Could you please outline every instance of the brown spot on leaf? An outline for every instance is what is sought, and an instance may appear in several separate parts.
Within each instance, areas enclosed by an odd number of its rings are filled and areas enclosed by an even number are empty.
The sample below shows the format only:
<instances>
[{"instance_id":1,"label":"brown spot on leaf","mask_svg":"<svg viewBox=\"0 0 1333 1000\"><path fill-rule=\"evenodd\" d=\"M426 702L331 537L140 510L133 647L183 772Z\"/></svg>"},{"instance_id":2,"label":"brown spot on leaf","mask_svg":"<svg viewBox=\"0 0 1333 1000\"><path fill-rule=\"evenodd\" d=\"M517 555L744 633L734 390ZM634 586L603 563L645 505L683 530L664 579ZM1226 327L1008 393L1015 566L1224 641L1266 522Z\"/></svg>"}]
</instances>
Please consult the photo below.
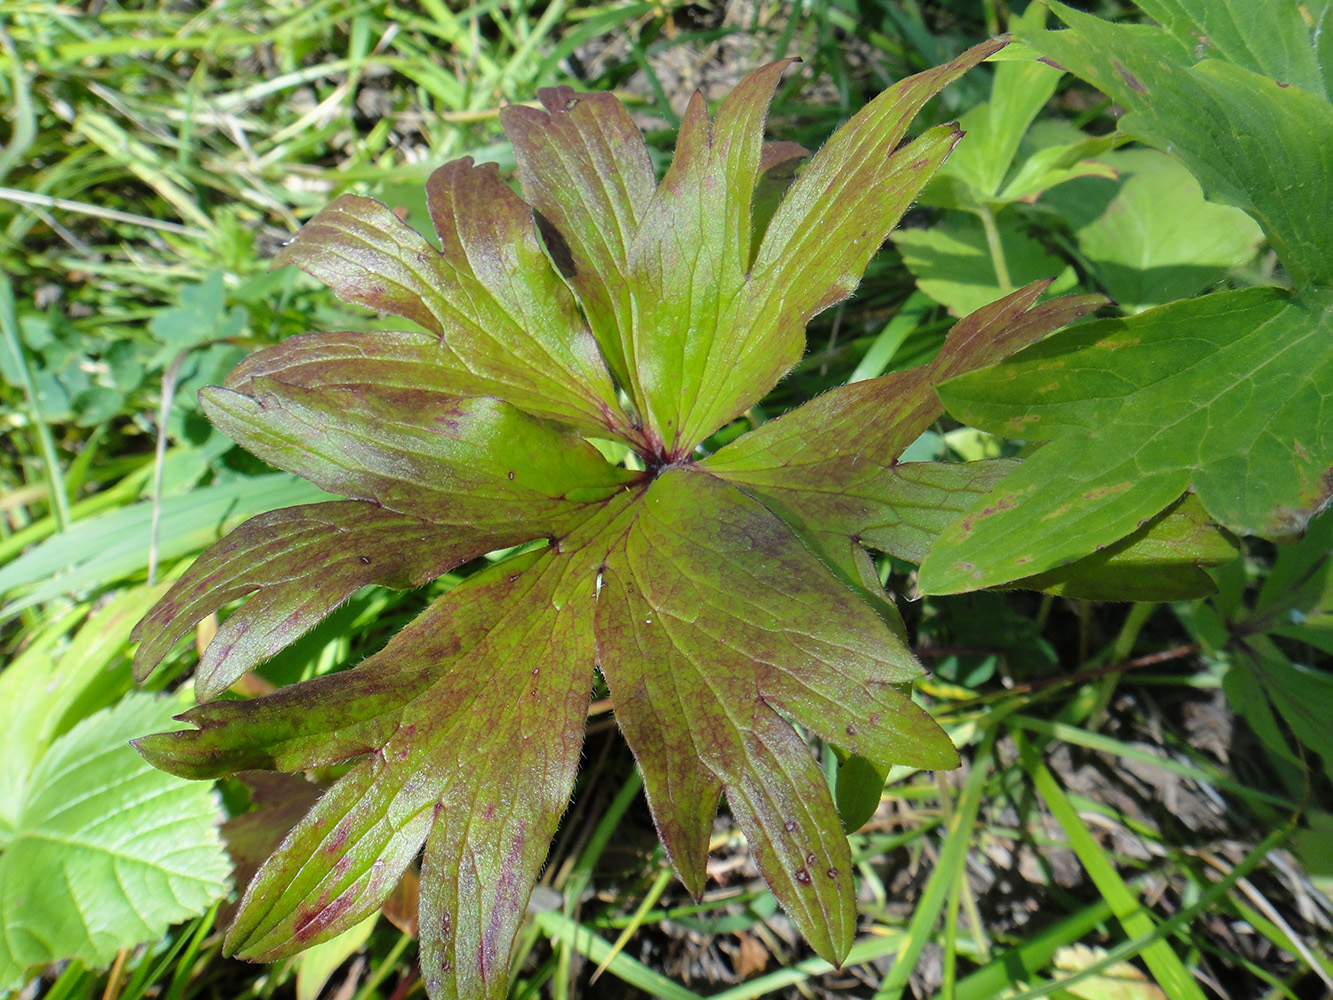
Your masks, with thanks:
<instances>
[{"instance_id":1,"label":"brown spot on leaf","mask_svg":"<svg viewBox=\"0 0 1333 1000\"><path fill-rule=\"evenodd\" d=\"M808 871L804 868L798 868L794 874L796 881L804 885L808 885L811 884L811 878Z\"/></svg>"},{"instance_id":2,"label":"brown spot on leaf","mask_svg":"<svg viewBox=\"0 0 1333 1000\"><path fill-rule=\"evenodd\" d=\"M829 867L826 872L826 876L831 879L836 879L839 874L839 870L835 867Z\"/></svg>"},{"instance_id":3,"label":"brown spot on leaf","mask_svg":"<svg viewBox=\"0 0 1333 1000\"><path fill-rule=\"evenodd\" d=\"M1113 65L1116 71L1130 89L1141 95L1146 95L1148 91L1142 82L1132 73L1127 69L1117 60L1113 60Z\"/></svg>"},{"instance_id":4,"label":"brown spot on leaf","mask_svg":"<svg viewBox=\"0 0 1333 1000\"><path fill-rule=\"evenodd\" d=\"M1133 483L1126 481L1103 487L1099 487L1084 493L1083 498L1089 500L1100 500L1123 492L1131 488Z\"/></svg>"}]
</instances>

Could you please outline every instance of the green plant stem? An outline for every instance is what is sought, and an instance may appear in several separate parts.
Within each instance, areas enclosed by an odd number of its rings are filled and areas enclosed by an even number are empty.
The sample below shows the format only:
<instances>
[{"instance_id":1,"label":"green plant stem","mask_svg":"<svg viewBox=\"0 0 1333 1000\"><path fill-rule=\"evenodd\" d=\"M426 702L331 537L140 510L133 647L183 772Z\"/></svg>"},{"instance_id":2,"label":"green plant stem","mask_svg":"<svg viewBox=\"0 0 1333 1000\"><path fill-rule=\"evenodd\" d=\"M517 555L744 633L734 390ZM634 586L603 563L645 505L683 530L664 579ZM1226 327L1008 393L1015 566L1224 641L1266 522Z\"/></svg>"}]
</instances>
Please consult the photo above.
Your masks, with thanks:
<instances>
[{"instance_id":1,"label":"green plant stem","mask_svg":"<svg viewBox=\"0 0 1333 1000\"><path fill-rule=\"evenodd\" d=\"M68 530L70 520L68 499L61 474L54 440L43 414L35 384L19 335L13 292L9 279L5 277L0 283L0 334L11 352L28 401L29 415L41 450L50 501L60 533Z\"/></svg>"},{"instance_id":2,"label":"green plant stem","mask_svg":"<svg viewBox=\"0 0 1333 1000\"><path fill-rule=\"evenodd\" d=\"M982 225L999 289L1002 294L1007 294L1014 289L998 229L993 212L987 207L983 207L976 212Z\"/></svg>"},{"instance_id":3,"label":"green plant stem","mask_svg":"<svg viewBox=\"0 0 1333 1000\"><path fill-rule=\"evenodd\" d=\"M382 962L372 969L365 982L355 996L354 1000L369 1000L375 993L379 985L397 963L413 939L405 934L401 934L394 946Z\"/></svg>"},{"instance_id":4,"label":"green plant stem","mask_svg":"<svg viewBox=\"0 0 1333 1000\"><path fill-rule=\"evenodd\" d=\"M162 491L167 435L166 425L170 412L181 367L191 350L187 348L178 352L163 375L160 400L157 418L157 430L155 443L149 547L147 573L147 581L150 587L156 582Z\"/></svg>"}]
</instances>

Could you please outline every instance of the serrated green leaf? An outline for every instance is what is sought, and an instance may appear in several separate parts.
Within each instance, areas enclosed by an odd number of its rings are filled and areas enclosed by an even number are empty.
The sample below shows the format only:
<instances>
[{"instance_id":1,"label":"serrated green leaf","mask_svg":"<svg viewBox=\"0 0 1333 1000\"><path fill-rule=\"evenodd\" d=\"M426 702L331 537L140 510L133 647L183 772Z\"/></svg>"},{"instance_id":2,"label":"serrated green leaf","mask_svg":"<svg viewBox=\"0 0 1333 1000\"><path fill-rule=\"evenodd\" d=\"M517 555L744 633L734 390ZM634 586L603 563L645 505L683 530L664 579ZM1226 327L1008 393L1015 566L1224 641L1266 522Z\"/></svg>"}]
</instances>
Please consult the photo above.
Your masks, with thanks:
<instances>
[{"instance_id":1,"label":"serrated green leaf","mask_svg":"<svg viewBox=\"0 0 1333 1000\"><path fill-rule=\"evenodd\" d=\"M1322 39L1319 29L1327 26L1328 6L1315 4L1316 14L1302 0L1270 0L1261 4L1242 0L1140 0L1138 6L1174 37L1181 46L1190 48L1197 58L1220 57L1232 63L1333 100L1330 76L1333 72L1333 60L1322 60L1319 46L1310 44L1312 36Z\"/></svg>"},{"instance_id":2,"label":"serrated green leaf","mask_svg":"<svg viewBox=\"0 0 1333 1000\"><path fill-rule=\"evenodd\" d=\"M170 924L201 913L225 892L229 865L217 832L218 805L209 786L184 782L152 768L126 744L129 738L170 723L171 704L152 696L132 693L117 705L88 717L55 741L24 779L14 811L14 827L0 858L0 992L19 985L27 968L70 957L93 967L106 966L120 949L159 937Z\"/></svg>"},{"instance_id":3,"label":"serrated green leaf","mask_svg":"<svg viewBox=\"0 0 1333 1000\"><path fill-rule=\"evenodd\" d=\"M125 691L125 677L109 670L121 657L133 625L165 588L128 588L92 614L79 607L63 618L54 618L27 641L22 651L0 671L0 758L6 765L0 769L0 849L13 831L23 788L33 768L52 741L92 711L106 707Z\"/></svg>"},{"instance_id":4,"label":"serrated green leaf","mask_svg":"<svg viewBox=\"0 0 1333 1000\"><path fill-rule=\"evenodd\" d=\"M427 185L431 216L443 245L439 251L380 202L345 194L308 223L275 259L274 265L295 264L330 286L341 298L406 317L438 336L435 364L448 372L456 394L494 394L534 414L568 422L586 432L616 436L625 429L606 368L571 296L543 253L530 209L501 182L494 164L475 165L469 156L436 170Z\"/></svg>"},{"instance_id":5,"label":"serrated green leaf","mask_svg":"<svg viewBox=\"0 0 1333 1000\"><path fill-rule=\"evenodd\" d=\"M1259 223L1298 288L1326 286L1333 277L1333 238L1323 220L1333 199L1333 111L1320 78L1311 66L1319 24L1305 23L1292 3L1279 3L1276 13L1265 0L1229 0L1196 23L1219 26L1230 20L1215 49L1209 35L1187 42L1190 18L1170 15L1176 35L1154 26L1112 24L1055 3L1050 6L1071 29L1063 31L1020 31L1020 37L1046 56L1106 92L1128 110L1118 123L1122 132L1178 156L1201 182L1207 197L1245 210ZM1184 11L1187 5L1162 0L1162 11ZM1256 47L1250 48L1251 25L1263 24ZM1240 64L1209 57L1217 53L1245 58Z\"/></svg>"},{"instance_id":6,"label":"serrated green leaf","mask_svg":"<svg viewBox=\"0 0 1333 1000\"><path fill-rule=\"evenodd\" d=\"M1120 539L1192 488L1212 518L1239 534L1282 536L1299 532L1333 492L1333 420L1326 411L1333 394L1333 357L1327 348L1333 299L1291 298L1274 289L1254 289L1173 304L1127 319L1098 322L1031 348L994 371L961 376L939 390L951 412L977 426L1014 437L1053 439L940 537L921 569L920 585L925 592L944 593L997 585L1042 572Z\"/></svg>"}]
</instances>

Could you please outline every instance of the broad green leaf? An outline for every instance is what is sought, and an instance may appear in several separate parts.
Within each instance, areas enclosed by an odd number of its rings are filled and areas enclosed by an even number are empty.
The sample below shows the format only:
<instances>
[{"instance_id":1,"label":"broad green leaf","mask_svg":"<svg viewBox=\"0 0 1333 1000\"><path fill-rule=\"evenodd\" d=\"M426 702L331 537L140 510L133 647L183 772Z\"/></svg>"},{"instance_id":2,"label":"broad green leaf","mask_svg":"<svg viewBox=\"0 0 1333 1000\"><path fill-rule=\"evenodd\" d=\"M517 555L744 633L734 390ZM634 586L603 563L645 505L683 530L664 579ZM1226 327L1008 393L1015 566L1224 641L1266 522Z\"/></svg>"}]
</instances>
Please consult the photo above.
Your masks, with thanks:
<instances>
[{"instance_id":1,"label":"broad green leaf","mask_svg":"<svg viewBox=\"0 0 1333 1000\"><path fill-rule=\"evenodd\" d=\"M993 371L963 376L940 388L946 405L958 417L997 434L1052 440L942 535L922 567L920 585L925 592L944 593L998 585L1049 570L1123 537L1192 488L1212 518L1236 532L1274 537L1297 533L1333 493L1333 423L1327 409L1333 394L1333 354L1328 349L1332 303L1309 296L1292 298L1274 289L1254 289L1172 304L1128 319L1102 321L1036 345Z\"/></svg>"},{"instance_id":2,"label":"broad green leaf","mask_svg":"<svg viewBox=\"0 0 1333 1000\"><path fill-rule=\"evenodd\" d=\"M1333 99L1333 59L1322 58L1328 51L1310 43L1314 38L1327 45L1320 29L1329 28L1330 11L1326 3L1307 4L1297 0L1267 0L1261 4L1248 0L1139 0L1138 6L1198 58L1217 57L1290 85L1301 87L1328 100Z\"/></svg>"},{"instance_id":3,"label":"broad green leaf","mask_svg":"<svg viewBox=\"0 0 1333 1000\"><path fill-rule=\"evenodd\" d=\"M1326 286L1333 277L1333 236L1325 222L1328 204L1333 204L1333 109L1310 63L1322 25L1304 23L1291 2L1280 2L1275 13L1267 0L1218 0L1215 12L1195 22L1206 28L1232 22L1214 44L1208 34L1192 42L1186 41L1188 20L1169 11L1200 10L1203 0L1187 4L1163 0L1157 6L1169 16L1177 35L1152 26L1112 24L1055 3L1050 5L1070 28L1063 31L1019 31L1019 36L1049 58L1107 93L1128 110L1118 123L1121 132L1176 155L1199 180L1208 198L1244 209L1259 223L1297 288ZM1241 64L1213 57L1242 51L1247 55Z\"/></svg>"},{"instance_id":4,"label":"broad green leaf","mask_svg":"<svg viewBox=\"0 0 1333 1000\"><path fill-rule=\"evenodd\" d=\"M152 768L127 745L129 738L168 724L173 706L148 694L130 694L117 705L88 717L51 743L35 766L24 773L13 811L13 830L0 855L0 992L19 986L29 967L69 958L97 968L107 965L121 949L158 938L173 923L202 913L225 892L229 866L216 829L218 805L209 785L188 783Z\"/></svg>"},{"instance_id":5,"label":"broad green leaf","mask_svg":"<svg viewBox=\"0 0 1333 1000\"><path fill-rule=\"evenodd\" d=\"M302 476L335 493L372 502L430 522L509 532L523 524L531 537L555 531L586 504L607 498L635 475L607 464L590 444L548 422L538 420L497 399L486 397L447 399L429 393L367 394L350 390L300 388L269 378L252 378L245 394L215 387L201 394L206 413L215 424L264 460Z\"/></svg>"},{"instance_id":6,"label":"broad green leaf","mask_svg":"<svg viewBox=\"0 0 1333 1000\"><path fill-rule=\"evenodd\" d=\"M133 638L143 641L135 655L136 677L145 678L176 642L202 618L234 600L252 594L247 604L224 621L197 666L195 688L198 701L214 699L236 680L324 619L361 587L373 583L404 588L422 585L466 560L530 538L527 528L512 530L468 526L447 528L362 501L340 501L281 509L254 517L205 551L134 630Z\"/></svg>"},{"instance_id":7,"label":"broad green leaf","mask_svg":"<svg viewBox=\"0 0 1333 1000\"><path fill-rule=\"evenodd\" d=\"M1073 230L1080 251L1094 265L1099 282L1124 311L1132 313L1193 295L1226 276L1227 269L1250 263L1263 236L1258 226L1241 210L1205 201L1197 182L1178 161L1153 149L1132 149L1103 154L1102 162L1114 167L1122 182L1117 184L1101 180L1086 180L1046 194L1042 203L1059 211Z\"/></svg>"},{"instance_id":8,"label":"broad green leaf","mask_svg":"<svg viewBox=\"0 0 1333 1000\"><path fill-rule=\"evenodd\" d=\"M753 500L704 471L673 470L654 481L599 570L597 649L620 725L644 772L646 794L673 864L693 893L700 894L712 814L723 791L772 890L819 954L835 964L845 956L855 930L850 861L827 784L791 725L792 720L880 764L899 762L928 767L952 766L954 749L901 688L922 672L909 651L868 606L836 581L788 527Z\"/></svg>"},{"instance_id":9,"label":"broad green leaf","mask_svg":"<svg viewBox=\"0 0 1333 1000\"><path fill-rule=\"evenodd\" d=\"M574 301L542 251L530 209L501 182L494 164L476 165L467 157L436 170L427 186L431 216L444 248L438 250L378 201L345 194L311 220L275 260L276 265L295 264L330 286L340 297L408 318L438 336L436 362L454 382L454 394L493 394L532 413L570 423L587 432L615 436L624 430L609 376Z\"/></svg>"},{"instance_id":10,"label":"broad green leaf","mask_svg":"<svg viewBox=\"0 0 1333 1000\"><path fill-rule=\"evenodd\" d=\"M948 216L933 228L896 231L891 237L906 265L916 278L918 287L955 316L964 317L1009 293L997 275L996 262L981 221L972 215ZM1023 286L1035 281L1055 279L1051 287L1053 295L1069 291L1077 285L1077 274L1063 260L1048 253L1041 243L1026 234L1012 214L1003 214L996 221L999 252L1011 283Z\"/></svg>"},{"instance_id":11,"label":"broad green leaf","mask_svg":"<svg viewBox=\"0 0 1333 1000\"><path fill-rule=\"evenodd\" d=\"M1195 496L1189 494L1124 538L1065 566L1014 582L1013 588L1033 589L1086 600L1160 602L1182 600L1214 592L1216 586L1204 567L1217 567L1234 560L1239 552L1234 538L1216 528Z\"/></svg>"}]
</instances>

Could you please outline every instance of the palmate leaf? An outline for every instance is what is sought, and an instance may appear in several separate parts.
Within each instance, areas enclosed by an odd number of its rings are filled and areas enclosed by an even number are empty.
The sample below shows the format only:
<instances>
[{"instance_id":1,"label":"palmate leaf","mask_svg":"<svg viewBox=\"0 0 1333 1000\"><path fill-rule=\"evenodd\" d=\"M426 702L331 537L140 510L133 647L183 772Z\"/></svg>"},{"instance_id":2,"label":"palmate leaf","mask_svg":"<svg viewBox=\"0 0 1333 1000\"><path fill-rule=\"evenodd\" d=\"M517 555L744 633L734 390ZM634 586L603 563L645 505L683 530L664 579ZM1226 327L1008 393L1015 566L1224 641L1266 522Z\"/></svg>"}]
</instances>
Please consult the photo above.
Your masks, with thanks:
<instances>
[{"instance_id":1,"label":"palmate leaf","mask_svg":"<svg viewBox=\"0 0 1333 1000\"><path fill-rule=\"evenodd\" d=\"M433 174L429 195L441 251L368 199L342 198L309 225L282 256L327 280L340 295L409 317L431 332L311 334L259 353L204 396L208 416L254 453L349 499L262 515L207 552L144 620L138 671L147 672L195 620L244 595L201 662L197 689L205 700L313 625L362 584L415 585L466 559L528 540L545 543L467 577L362 664L251 700L204 703L182 717L196 728L141 739L138 749L159 767L195 778L351 764L250 881L225 946L238 956L269 961L340 934L380 906L398 876L423 849L420 919L423 979L432 998L503 996L511 943L573 782L594 670L601 669L671 861L690 892L703 892L709 831L722 794L772 889L819 956L840 963L853 942L856 912L850 853L828 785L802 735L819 734L866 775L883 775L891 763L950 768L958 759L947 737L909 695L920 671L862 544L921 556L957 497L987 489L1012 467L896 466L897 455L939 412L937 381L998 359L1097 306L1097 298L1038 304L1042 286L1029 287L959 324L935 364L834 393L699 462L695 446L768 390L799 357L805 321L852 291L871 255L957 137L948 125L895 150L912 115L929 96L1003 44L995 41L892 88L851 121L792 179L801 148L763 140L764 113L784 63L752 73L710 120L701 98L687 112L675 163L657 186L641 138L618 103L606 96L543 91L541 109L506 109L529 210L487 169L454 163ZM611 466L584 437L617 439L637 453L641 472Z\"/></svg>"},{"instance_id":2,"label":"palmate leaf","mask_svg":"<svg viewBox=\"0 0 1333 1000\"><path fill-rule=\"evenodd\" d=\"M701 96L691 102L682 120L676 156L661 185L652 191L643 142L621 112L598 114L607 99L587 100L564 90L543 93L544 111L516 108L504 111L528 200L557 230L570 278L581 293L605 352L644 425L649 448L663 455L689 455L700 441L759 399L800 358L806 321L853 291L870 258L960 137L953 127L933 128L895 152L910 122L928 98L1004 45L998 40L975 47L953 62L902 81L874 100L837 132L802 171L755 241L751 203L760 184L763 118L784 61L754 72L725 100L711 123Z\"/></svg>"}]
</instances>

